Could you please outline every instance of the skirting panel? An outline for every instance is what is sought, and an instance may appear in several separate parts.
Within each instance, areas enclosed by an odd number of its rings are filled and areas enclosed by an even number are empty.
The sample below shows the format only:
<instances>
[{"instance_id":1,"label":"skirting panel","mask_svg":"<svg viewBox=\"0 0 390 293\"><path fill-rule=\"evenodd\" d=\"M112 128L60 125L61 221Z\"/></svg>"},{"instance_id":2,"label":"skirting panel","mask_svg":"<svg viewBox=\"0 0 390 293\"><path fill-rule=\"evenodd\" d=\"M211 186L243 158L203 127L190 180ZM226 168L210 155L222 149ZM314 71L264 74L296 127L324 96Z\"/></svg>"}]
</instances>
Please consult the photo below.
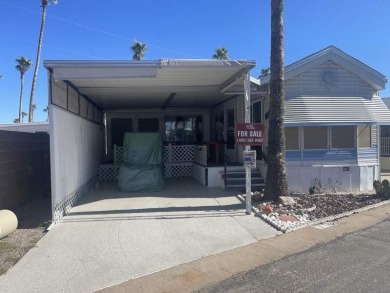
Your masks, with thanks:
<instances>
[{"instance_id":1,"label":"skirting panel","mask_svg":"<svg viewBox=\"0 0 390 293\"><path fill-rule=\"evenodd\" d=\"M167 178L174 178L187 177L191 177L192 175L193 162L187 162L185 163L179 163L165 164L164 167L164 176Z\"/></svg>"},{"instance_id":2,"label":"skirting panel","mask_svg":"<svg viewBox=\"0 0 390 293\"><path fill-rule=\"evenodd\" d=\"M93 187L97 183L97 179L98 178L94 177L74 192L68 196L54 208L53 217L53 223L55 223L68 213L70 209L88 193Z\"/></svg>"},{"instance_id":3,"label":"skirting panel","mask_svg":"<svg viewBox=\"0 0 390 293\"><path fill-rule=\"evenodd\" d=\"M101 181L112 181L117 180L118 172L120 166L119 165L107 164L105 165L99 165L98 174L98 180Z\"/></svg>"}]
</instances>

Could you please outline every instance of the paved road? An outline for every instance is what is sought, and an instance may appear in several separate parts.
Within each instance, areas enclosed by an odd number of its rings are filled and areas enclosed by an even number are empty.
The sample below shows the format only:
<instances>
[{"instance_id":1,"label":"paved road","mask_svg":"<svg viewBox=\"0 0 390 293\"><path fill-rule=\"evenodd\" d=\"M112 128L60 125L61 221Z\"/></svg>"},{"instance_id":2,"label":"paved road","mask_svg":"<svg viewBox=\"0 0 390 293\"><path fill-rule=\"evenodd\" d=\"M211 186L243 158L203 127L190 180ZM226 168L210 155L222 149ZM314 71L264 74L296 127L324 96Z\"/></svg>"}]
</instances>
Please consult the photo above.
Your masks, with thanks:
<instances>
[{"instance_id":1,"label":"paved road","mask_svg":"<svg viewBox=\"0 0 390 293\"><path fill-rule=\"evenodd\" d=\"M390 292L390 221L388 220L366 229L347 235L323 245L316 246L304 252L286 257L273 263L259 267L216 284L208 286L199 291L203 293L210 292L313 292Z\"/></svg>"}]
</instances>

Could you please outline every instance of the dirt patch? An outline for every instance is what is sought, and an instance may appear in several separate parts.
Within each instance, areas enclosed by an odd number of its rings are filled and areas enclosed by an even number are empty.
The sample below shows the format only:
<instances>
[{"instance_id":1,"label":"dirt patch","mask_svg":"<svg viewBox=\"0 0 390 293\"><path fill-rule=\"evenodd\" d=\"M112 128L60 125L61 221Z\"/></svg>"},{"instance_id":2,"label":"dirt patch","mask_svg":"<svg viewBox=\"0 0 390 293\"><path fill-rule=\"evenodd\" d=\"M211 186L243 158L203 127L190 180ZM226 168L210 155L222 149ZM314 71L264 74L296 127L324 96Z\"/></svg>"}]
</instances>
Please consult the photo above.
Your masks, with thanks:
<instances>
[{"instance_id":1,"label":"dirt patch","mask_svg":"<svg viewBox=\"0 0 390 293\"><path fill-rule=\"evenodd\" d=\"M51 207L50 198L40 198L30 202L27 204L13 211L16 215L18 219L18 226L17 230L6 237L0 240L0 275L4 274L9 269L21 259L29 250L33 248L40 239L44 236L44 232L51 223Z\"/></svg>"}]
</instances>

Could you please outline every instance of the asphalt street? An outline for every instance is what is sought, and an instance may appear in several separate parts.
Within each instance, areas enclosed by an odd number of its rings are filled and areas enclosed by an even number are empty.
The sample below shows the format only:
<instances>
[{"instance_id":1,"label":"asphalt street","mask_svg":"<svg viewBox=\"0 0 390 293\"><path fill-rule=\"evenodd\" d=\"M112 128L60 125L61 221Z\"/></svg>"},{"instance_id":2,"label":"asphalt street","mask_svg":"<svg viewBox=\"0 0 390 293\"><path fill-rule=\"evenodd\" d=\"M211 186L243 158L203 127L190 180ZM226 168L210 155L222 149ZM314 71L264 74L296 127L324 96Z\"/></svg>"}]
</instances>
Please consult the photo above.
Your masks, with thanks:
<instances>
[{"instance_id":1,"label":"asphalt street","mask_svg":"<svg viewBox=\"0 0 390 293\"><path fill-rule=\"evenodd\" d=\"M386 220L369 228L346 235L328 243L315 246L301 253L288 256L277 261L234 276L221 282L210 285L198 291L203 293L210 292L288 292L351 292L355 293L362 292L390 292L390 221Z\"/></svg>"}]
</instances>

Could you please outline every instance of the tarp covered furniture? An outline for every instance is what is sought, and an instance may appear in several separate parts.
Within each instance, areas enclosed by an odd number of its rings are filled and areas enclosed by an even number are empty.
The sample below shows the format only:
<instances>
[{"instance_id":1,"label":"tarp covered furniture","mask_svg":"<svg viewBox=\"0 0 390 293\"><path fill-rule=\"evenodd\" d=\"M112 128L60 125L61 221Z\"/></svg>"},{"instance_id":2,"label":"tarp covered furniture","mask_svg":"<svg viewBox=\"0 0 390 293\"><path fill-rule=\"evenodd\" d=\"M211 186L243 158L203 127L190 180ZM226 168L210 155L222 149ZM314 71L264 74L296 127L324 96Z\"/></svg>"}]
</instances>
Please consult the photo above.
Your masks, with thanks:
<instances>
[{"instance_id":1,"label":"tarp covered furniture","mask_svg":"<svg viewBox=\"0 0 390 293\"><path fill-rule=\"evenodd\" d=\"M123 144L123 162L119 170L118 177L118 185L120 190L124 192L153 192L162 190L164 186L162 171L163 149L161 135L158 133L125 133Z\"/></svg>"}]
</instances>

